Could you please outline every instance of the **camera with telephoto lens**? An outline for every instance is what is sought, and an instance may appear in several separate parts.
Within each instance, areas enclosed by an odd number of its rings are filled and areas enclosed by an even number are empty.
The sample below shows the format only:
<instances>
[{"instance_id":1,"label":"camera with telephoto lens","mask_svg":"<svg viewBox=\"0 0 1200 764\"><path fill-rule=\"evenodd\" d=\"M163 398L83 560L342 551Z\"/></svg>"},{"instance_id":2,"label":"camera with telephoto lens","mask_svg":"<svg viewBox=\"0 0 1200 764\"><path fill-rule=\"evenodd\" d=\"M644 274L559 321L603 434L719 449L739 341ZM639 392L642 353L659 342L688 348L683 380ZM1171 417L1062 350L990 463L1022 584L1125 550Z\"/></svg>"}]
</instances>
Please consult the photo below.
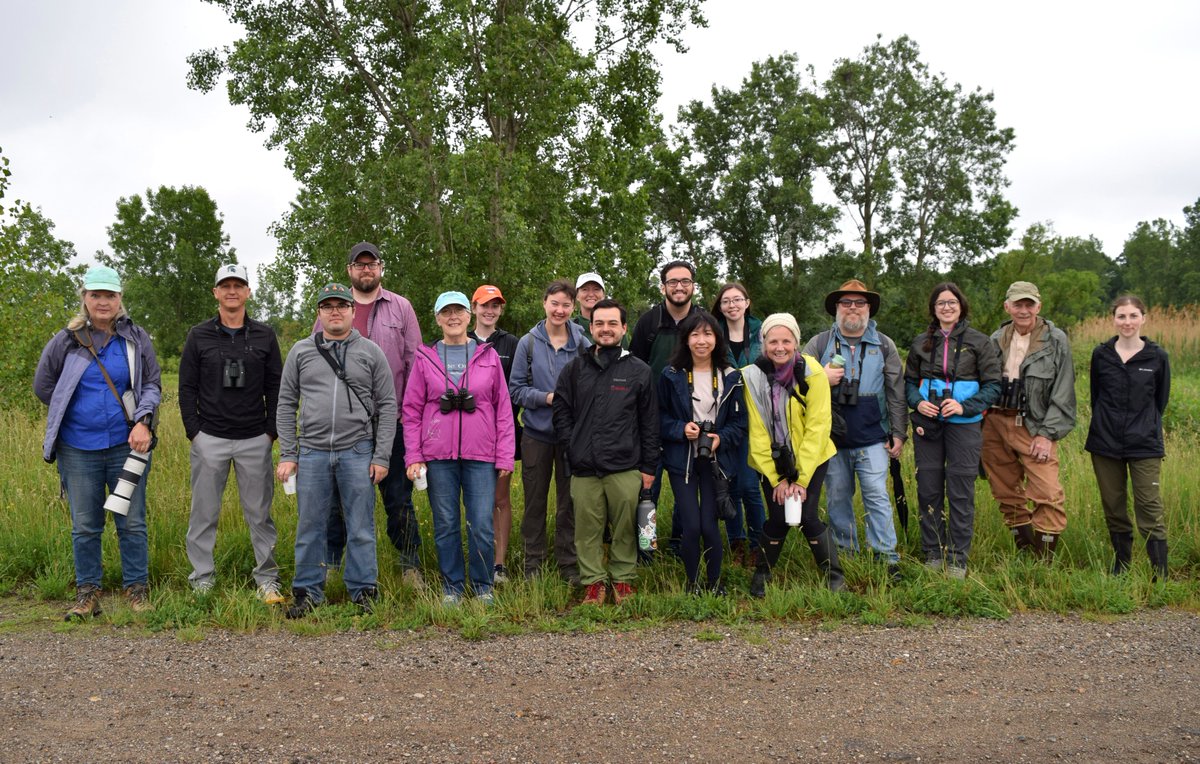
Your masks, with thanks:
<instances>
[{"instance_id":1,"label":"camera with telephoto lens","mask_svg":"<svg viewBox=\"0 0 1200 764\"><path fill-rule=\"evenodd\" d=\"M131 450L123 465L116 487L110 493L103 506L104 509L124 516L128 514L132 495L137 488L149 464L150 455L149 450L144 454Z\"/></svg>"},{"instance_id":2,"label":"camera with telephoto lens","mask_svg":"<svg viewBox=\"0 0 1200 764\"><path fill-rule=\"evenodd\" d=\"M715 423L710 421L701 421L696 423L700 427L700 432L697 438L697 456L701 458L712 458L713 434L715 431Z\"/></svg>"},{"instance_id":3,"label":"camera with telephoto lens","mask_svg":"<svg viewBox=\"0 0 1200 764\"><path fill-rule=\"evenodd\" d=\"M1000 399L996 404L998 408L1017 410L1023 410L1025 403L1025 394L1023 382L1020 378L1016 379L1003 378L1002 383L1002 391Z\"/></svg>"},{"instance_id":4,"label":"camera with telephoto lens","mask_svg":"<svg viewBox=\"0 0 1200 764\"><path fill-rule=\"evenodd\" d=\"M842 382L837 387L837 394L835 404L842 406L857 406L859 397L859 379L847 379L843 378Z\"/></svg>"},{"instance_id":5,"label":"camera with telephoto lens","mask_svg":"<svg viewBox=\"0 0 1200 764\"><path fill-rule=\"evenodd\" d=\"M439 401L440 411L445 414L457 410L467 413L474 412L476 408L476 402L474 396L469 392L461 390L452 391L448 390L440 396Z\"/></svg>"},{"instance_id":6,"label":"camera with telephoto lens","mask_svg":"<svg viewBox=\"0 0 1200 764\"><path fill-rule=\"evenodd\" d=\"M224 358L223 381L223 388L245 388L245 368L244 361L239 358Z\"/></svg>"}]
</instances>

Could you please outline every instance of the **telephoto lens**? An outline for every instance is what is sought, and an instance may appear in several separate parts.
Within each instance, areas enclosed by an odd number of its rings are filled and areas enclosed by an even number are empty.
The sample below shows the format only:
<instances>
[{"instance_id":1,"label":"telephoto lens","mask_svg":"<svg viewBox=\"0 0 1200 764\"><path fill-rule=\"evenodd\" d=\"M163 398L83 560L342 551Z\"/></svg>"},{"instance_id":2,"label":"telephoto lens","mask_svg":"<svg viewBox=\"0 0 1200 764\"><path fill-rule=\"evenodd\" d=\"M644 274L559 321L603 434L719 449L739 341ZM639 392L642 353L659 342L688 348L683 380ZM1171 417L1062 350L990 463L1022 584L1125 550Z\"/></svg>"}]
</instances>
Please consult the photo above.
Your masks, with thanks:
<instances>
[{"instance_id":1,"label":"telephoto lens","mask_svg":"<svg viewBox=\"0 0 1200 764\"><path fill-rule=\"evenodd\" d=\"M132 450L124 463L116 487L107 498L103 509L125 516L129 513L130 500L149 464L150 453L142 454Z\"/></svg>"}]
</instances>

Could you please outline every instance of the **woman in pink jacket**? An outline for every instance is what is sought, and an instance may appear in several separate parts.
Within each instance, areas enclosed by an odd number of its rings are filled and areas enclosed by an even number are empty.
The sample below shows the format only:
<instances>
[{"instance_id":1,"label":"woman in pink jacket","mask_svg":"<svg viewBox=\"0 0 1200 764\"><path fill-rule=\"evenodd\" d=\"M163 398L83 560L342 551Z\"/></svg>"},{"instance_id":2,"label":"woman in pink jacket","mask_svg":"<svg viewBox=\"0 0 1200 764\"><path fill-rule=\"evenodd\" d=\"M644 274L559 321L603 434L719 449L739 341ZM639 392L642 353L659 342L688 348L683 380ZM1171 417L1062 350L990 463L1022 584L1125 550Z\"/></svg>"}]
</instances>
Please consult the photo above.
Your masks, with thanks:
<instances>
[{"instance_id":1,"label":"woman in pink jacket","mask_svg":"<svg viewBox=\"0 0 1200 764\"><path fill-rule=\"evenodd\" d=\"M444 292L436 299L435 314L443 339L418 348L404 394L403 421L407 474L415 481L426 472L434 525L434 537L443 583L443 605L458 605L465 592L468 571L473 594L487 605L493 602L494 537L492 512L497 476L511 474L514 466L514 425L511 402L500 358L490 345L469 339L470 303L462 292ZM468 560L464 565L459 500L466 513Z\"/></svg>"}]
</instances>

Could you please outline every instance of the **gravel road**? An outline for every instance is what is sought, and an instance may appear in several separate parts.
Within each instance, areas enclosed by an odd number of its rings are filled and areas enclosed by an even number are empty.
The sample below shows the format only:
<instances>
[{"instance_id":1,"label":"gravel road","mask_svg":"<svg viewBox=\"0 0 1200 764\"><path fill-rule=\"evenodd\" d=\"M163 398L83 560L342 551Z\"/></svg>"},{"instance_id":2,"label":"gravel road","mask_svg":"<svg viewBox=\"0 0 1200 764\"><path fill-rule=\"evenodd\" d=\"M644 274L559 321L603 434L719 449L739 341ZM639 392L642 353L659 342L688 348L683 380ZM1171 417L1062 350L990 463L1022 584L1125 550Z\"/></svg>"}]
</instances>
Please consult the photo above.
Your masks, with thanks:
<instances>
[{"instance_id":1,"label":"gravel road","mask_svg":"<svg viewBox=\"0 0 1200 764\"><path fill-rule=\"evenodd\" d=\"M437 631L349 633L320 637L212 632L196 643L168 636L125 636L117 629L59 634L34 628L0 635L0 760L7 762L477 762L992 761L1180 762L1200 760L1200 615L1153 611L1107 624L1051 615L1017 615L1007 621L947 621L928 628L777 626L722 631L711 624L592 634L535 634L473 642Z\"/></svg>"}]
</instances>

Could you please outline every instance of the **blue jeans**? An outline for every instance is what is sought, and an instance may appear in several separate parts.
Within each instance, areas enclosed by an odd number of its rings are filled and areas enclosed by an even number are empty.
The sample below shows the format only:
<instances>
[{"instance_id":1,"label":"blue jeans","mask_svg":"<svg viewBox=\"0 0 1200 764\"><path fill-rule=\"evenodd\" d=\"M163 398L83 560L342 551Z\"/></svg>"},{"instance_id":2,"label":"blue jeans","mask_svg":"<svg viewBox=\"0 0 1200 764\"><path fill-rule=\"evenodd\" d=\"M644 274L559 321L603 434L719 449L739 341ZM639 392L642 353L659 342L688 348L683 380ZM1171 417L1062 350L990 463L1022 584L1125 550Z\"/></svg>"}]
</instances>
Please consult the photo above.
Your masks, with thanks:
<instances>
[{"instance_id":1,"label":"blue jeans","mask_svg":"<svg viewBox=\"0 0 1200 764\"><path fill-rule=\"evenodd\" d=\"M861 490L866 526L867 544L889 562L898 562L897 538L887 483L889 460L885 444L881 442L867 446L842 448L830 459L825 488L828 517L835 541L839 547L854 551L860 549L853 503L856 475Z\"/></svg>"},{"instance_id":2,"label":"blue jeans","mask_svg":"<svg viewBox=\"0 0 1200 764\"><path fill-rule=\"evenodd\" d=\"M731 496L738 514L737 518L726 523L727 535L730 542L748 539L752 546L757 546L766 518L766 511L760 485L760 475L748 464L749 442L746 438L740 448L737 474L731 476ZM743 516L746 525L743 531Z\"/></svg>"},{"instance_id":3,"label":"blue jeans","mask_svg":"<svg viewBox=\"0 0 1200 764\"><path fill-rule=\"evenodd\" d=\"M428 495L432 511L435 543L445 594L463 595L465 588L465 576L461 529L460 498L466 515L469 575L474 593L480 595L491 591L493 583L494 551L493 509L497 471L492 462L459 459L455 460L435 460L427 463Z\"/></svg>"},{"instance_id":4,"label":"blue jeans","mask_svg":"<svg viewBox=\"0 0 1200 764\"><path fill-rule=\"evenodd\" d=\"M346 561L343 580L352 598L377 584L377 567L374 519L375 491L370 474L373 446L370 439L363 439L350 448L337 451L320 451L305 447L300 447L297 471L298 518L295 543L295 573L292 587L305 590L314 602L322 602L327 568L325 559L327 522L334 505L340 502L346 529Z\"/></svg>"},{"instance_id":5,"label":"blue jeans","mask_svg":"<svg viewBox=\"0 0 1200 764\"><path fill-rule=\"evenodd\" d=\"M102 539L107 513L103 508L107 488L109 493L116 487L123 465L131 450L127 443L96 451L77 449L61 443L57 447L57 467L68 498L72 521L72 537L77 586L90 585L100 586L102 582ZM119 544L123 586L148 583L148 544L146 530L145 487L151 465L147 465L144 474L130 498L129 513L125 516L113 513Z\"/></svg>"}]
</instances>

